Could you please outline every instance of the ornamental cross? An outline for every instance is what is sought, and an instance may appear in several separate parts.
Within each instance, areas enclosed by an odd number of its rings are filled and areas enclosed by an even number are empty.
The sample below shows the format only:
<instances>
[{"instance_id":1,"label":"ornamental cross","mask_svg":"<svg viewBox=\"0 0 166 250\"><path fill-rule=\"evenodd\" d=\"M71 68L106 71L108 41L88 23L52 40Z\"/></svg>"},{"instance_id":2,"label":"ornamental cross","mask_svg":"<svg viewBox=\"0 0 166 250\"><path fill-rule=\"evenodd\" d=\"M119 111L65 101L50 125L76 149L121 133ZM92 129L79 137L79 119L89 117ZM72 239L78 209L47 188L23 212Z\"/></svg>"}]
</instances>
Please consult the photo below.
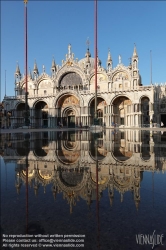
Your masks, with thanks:
<instances>
[{"instance_id":1,"label":"ornamental cross","mask_svg":"<svg viewBox=\"0 0 166 250\"><path fill-rule=\"evenodd\" d=\"M89 42L89 37L88 37L86 42L87 46L88 50L89 49L90 41Z\"/></svg>"}]
</instances>

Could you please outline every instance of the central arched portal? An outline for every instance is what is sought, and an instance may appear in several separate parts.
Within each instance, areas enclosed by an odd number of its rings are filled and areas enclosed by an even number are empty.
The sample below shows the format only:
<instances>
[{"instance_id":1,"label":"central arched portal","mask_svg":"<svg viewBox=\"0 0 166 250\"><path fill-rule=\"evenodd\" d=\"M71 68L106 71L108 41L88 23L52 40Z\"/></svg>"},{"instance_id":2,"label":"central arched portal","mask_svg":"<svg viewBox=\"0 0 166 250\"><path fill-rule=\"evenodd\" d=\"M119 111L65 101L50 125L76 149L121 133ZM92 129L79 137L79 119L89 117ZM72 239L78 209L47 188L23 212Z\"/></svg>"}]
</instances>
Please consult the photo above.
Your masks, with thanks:
<instances>
[{"instance_id":1,"label":"central arched portal","mask_svg":"<svg viewBox=\"0 0 166 250\"><path fill-rule=\"evenodd\" d=\"M66 125L71 128L75 127L76 125L76 114L75 110L72 110L74 109L70 107L66 109L64 113L64 115L66 119L63 118L63 120L66 120L67 124Z\"/></svg>"},{"instance_id":2,"label":"central arched portal","mask_svg":"<svg viewBox=\"0 0 166 250\"><path fill-rule=\"evenodd\" d=\"M58 125L59 123L63 124L64 127L68 127L72 128L78 126L80 122L80 117L79 113L80 107L80 103L78 99L73 95L68 94L61 97L58 102L58 108L59 112L58 119Z\"/></svg>"}]
</instances>

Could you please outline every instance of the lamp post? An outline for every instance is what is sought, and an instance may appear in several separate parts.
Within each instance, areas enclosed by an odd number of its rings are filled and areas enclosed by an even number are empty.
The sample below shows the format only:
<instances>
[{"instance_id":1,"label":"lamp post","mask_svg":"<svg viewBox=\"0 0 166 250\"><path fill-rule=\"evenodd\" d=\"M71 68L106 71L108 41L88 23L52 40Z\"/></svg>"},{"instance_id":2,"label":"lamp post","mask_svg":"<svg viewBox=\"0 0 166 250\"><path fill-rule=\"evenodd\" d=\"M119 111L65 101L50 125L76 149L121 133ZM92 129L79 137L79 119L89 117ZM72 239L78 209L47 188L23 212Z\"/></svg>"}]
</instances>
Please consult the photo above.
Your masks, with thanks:
<instances>
[{"instance_id":1,"label":"lamp post","mask_svg":"<svg viewBox=\"0 0 166 250\"><path fill-rule=\"evenodd\" d=\"M95 104L94 119L94 125L98 125L97 110L97 0L95 0L95 40L94 38L95 42Z\"/></svg>"}]
</instances>

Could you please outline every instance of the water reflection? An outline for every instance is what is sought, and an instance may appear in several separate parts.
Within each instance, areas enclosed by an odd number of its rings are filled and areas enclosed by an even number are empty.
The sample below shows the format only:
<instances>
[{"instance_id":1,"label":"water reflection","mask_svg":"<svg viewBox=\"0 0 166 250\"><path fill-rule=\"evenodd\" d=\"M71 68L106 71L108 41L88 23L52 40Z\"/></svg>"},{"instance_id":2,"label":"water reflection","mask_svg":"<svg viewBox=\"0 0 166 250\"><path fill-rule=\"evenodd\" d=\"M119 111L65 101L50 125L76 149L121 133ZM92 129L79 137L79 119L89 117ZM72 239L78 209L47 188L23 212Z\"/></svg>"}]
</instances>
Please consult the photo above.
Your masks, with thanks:
<instances>
[{"instance_id":1,"label":"water reflection","mask_svg":"<svg viewBox=\"0 0 166 250\"><path fill-rule=\"evenodd\" d=\"M132 202L135 207L135 211L139 211L141 196L141 184L146 176L146 172L152 173L151 184L152 193L154 190L154 173L161 171L164 174L166 170L166 134L160 132L140 131L134 130L116 131L106 130L105 133L93 134L86 131L76 132L70 132L64 131L56 132L32 133L25 140L25 134L9 134L3 135L3 140L1 140L1 155L5 163L16 162L15 173L15 187L19 195L22 189L26 188L26 214L28 214L28 205L32 199L32 192L28 193L28 187L33 191L37 199L39 192L45 193L49 185L49 192L56 201L58 195L61 193L71 215L75 211L74 207L78 205L82 200L90 210L95 201L96 207L98 231L98 240L99 242L100 222L101 218L99 210L102 203L107 197L110 204L107 210L117 206L115 199L116 193L120 194L118 198L121 203L125 200L125 195L130 191L132 198ZM32 230L34 223L29 223L27 218L27 230ZM39 230L44 232L44 229L37 223ZM98 242L98 249L100 245ZM130 202L130 206L133 208Z\"/></svg>"},{"instance_id":2,"label":"water reflection","mask_svg":"<svg viewBox=\"0 0 166 250\"><path fill-rule=\"evenodd\" d=\"M72 200L72 204L76 204L75 200L80 196L90 204L92 196L87 195L95 193L96 185L96 160L98 165L98 174L99 194L108 187L111 205L112 204L114 189L119 191L121 195L121 202L123 199L123 194L129 190L132 192L137 209L140 201L140 183L143 177L143 171L149 171L166 170L165 152L166 147L164 138L166 136L159 133L152 134L148 131L120 131L117 133L109 133L109 139L107 135L99 134L91 134L86 131L79 133L63 131L65 132L55 132L33 133L28 140L24 140L24 134L14 135L7 135L1 148L4 161L15 160L17 164L16 171L16 188L18 193L20 192L21 184L26 182L27 170L26 166L28 165L28 182L34 189L36 195L40 186L44 186L44 191L47 184L52 184L52 191L55 198L57 192L64 192L64 197L71 204L70 200Z\"/></svg>"}]
</instances>

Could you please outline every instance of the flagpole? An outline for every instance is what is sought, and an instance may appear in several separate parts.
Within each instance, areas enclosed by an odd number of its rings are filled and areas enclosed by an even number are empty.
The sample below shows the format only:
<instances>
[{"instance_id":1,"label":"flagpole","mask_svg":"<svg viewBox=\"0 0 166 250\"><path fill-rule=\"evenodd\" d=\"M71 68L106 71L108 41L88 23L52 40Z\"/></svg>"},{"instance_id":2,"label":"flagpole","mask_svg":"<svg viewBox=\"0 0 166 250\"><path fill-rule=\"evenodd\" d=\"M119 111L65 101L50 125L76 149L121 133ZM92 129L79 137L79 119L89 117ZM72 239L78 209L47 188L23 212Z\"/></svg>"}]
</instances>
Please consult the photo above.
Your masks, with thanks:
<instances>
[{"instance_id":1,"label":"flagpole","mask_svg":"<svg viewBox=\"0 0 166 250\"><path fill-rule=\"evenodd\" d=\"M24 115L25 121L25 126L28 126L29 128L29 114L28 97L28 83L27 79L28 75L28 66L27 60L28 62L28 57L27 40L28 42L27 35L27 4L28 0L24 0L25 7L24 8L25 26L25 117ZM29 201L28 196L29 198L28 185L28 152L29 154L28 150L29 140L28 142L29 137L29 133L26 133L24 138L25 140L25 144L26 156L25 160L26 172L26 234L28 234L28 221Z\"/></svg>"},{"instance_id":2,"label":"flagpole","mask_svg":"<svg viewBox=\"0 0 166 250\"><path fill-rule=\"evenodd\" d=\"M5 71L5 98L6 96L6 69Z\"/></svg>"},{"instance_id":3,"label":"flagpole","mask_svg":"<svg viewBox=\"0 0 166 250\"><path fill-rule=\"evenodd\" d=\"M95 0L95 38L94 40L95 44L94 48L95 46L95 105L94 120L94 125L97 125L97 0Z\"/></svg>"},{"instance_id":4,"label":"flagpole","mask_svg":"<svg viewBox=\"0 0 166 250\"><path fill-rule=\"evenodd\" d=\"M27 6L28 0L24 0L25 8L24 6L25 26L25 126L29 126L29 114L28 99L28 84L27 80L28 82L27 76L28 78L28 68L27 64L28 58L28 51L27 40L28 42L27 33Z\"/></svg>"},{"instance_id":5,"label":"flagpole","mask_svg":"<svg viewBox=\"0 0 166 250\"><path fill-rule=\"evenodd\" d=\"M150 82L152 86L152 51L150 49Z\"/></svg>"}]
</instances>

